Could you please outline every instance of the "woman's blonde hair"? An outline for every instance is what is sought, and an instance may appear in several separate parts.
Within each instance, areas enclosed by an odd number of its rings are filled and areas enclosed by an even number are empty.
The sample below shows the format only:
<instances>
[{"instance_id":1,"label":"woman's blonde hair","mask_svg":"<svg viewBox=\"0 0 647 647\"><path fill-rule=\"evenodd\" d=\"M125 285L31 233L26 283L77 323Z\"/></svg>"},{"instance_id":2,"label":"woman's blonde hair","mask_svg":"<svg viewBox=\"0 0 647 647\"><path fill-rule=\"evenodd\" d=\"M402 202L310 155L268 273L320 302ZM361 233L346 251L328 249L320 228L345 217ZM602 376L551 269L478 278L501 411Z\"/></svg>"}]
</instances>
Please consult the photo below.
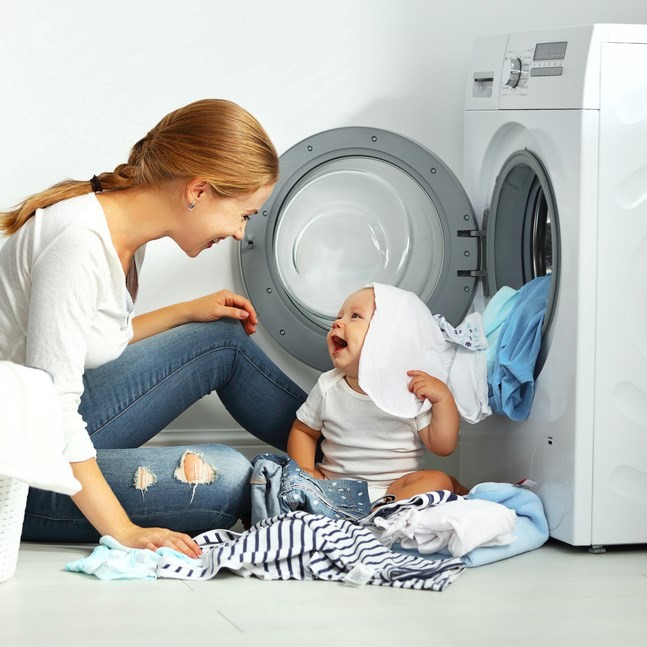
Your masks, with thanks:
<instances>
[{"instance_id":1,"label":"woman's blonde hair","mask_svg":"<svg viewBox=\"0 0 647 647\"><path fill-rule=\"evenodd\" d=\"M118 165L112 172L104 172L97 176L101 190L121 190L137 186L162 184L169 181L199 178L207 182L218 196L236 197L253 193L262 187L275 183L278 178L279 166L277 153L269 137L255 118L245 110L233 102L219 99L204 99L175 110L166 116L143 138L133 145L127 163ZM45 208L62 200L87 193L99 187L94 179L85 181L66 180L28 198L13 210L0 213L0 233L13 234L40 208Z\"/></svg>"}]
</instances>

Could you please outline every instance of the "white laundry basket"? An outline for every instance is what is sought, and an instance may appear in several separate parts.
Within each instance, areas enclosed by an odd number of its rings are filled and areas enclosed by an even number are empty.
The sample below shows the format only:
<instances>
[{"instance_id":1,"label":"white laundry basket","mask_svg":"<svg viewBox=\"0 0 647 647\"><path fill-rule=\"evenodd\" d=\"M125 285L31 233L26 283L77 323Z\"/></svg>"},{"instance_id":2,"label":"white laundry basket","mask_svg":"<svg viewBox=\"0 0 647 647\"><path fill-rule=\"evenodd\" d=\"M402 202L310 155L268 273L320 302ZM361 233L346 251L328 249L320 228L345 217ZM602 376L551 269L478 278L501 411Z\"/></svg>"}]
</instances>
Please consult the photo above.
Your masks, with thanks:
<instances>
[{"instance_id":1,"label":"white laundry basket","mask_svg":"<svg viewBox=\"0 0 647 647\"><path fill-rule=\"evenodd\" d=\"M15 573L25 512L26 502L29 487L27 483L11 477L0 476L0 583L4 582L11 578Z\"/></svg>"},{"instance_id":2,"label":"white laundry basket","mask_svg":"<svg viewBox=\"0 0 647 647\"><path fill-rule=\"evenodd\" d=\"M64 455L65 442L60 399L49 374L42 370L0 360L0 583L10 579L15 573L29 487L71 495L79 491L81 486L74 476L70 463Z\"/></svg>"}]
</instances>

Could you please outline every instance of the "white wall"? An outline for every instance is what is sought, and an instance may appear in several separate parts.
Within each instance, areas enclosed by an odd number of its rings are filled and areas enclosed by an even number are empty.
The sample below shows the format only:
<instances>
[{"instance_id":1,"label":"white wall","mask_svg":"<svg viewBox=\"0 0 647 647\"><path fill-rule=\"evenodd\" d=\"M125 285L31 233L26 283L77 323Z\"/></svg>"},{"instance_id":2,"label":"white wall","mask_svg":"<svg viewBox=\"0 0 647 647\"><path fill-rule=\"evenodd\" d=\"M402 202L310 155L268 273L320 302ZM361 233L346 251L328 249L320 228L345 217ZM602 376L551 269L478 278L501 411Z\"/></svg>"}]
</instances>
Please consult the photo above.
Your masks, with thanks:
<instances>
[{"instance_id":1,"label":"white wall","mask_svg":"<svg viewBox=\"0 0 647 647\"><path fill-rule=\"evenodd\" d=\"M235 100L259 117L281 152L313 132L356 124L390 129L418 140L442 158L460 178L462 162L462 112L464 81L471 44L475 35L540 27L598 22L647 23L646 0L549 0L521 5L518 0L329 0L315 3L304 0L183 0L115 0L101 4L70 0L24 0L0 6L0 208L10 207L26 195L66 177L88 178L123 161L131 145L168 111L201 97L221 97ZM234 244L221 245L191 261L168 242L150 244L142 281L139 311L227 287L242 290ZM207 397L174 423L173 429L196 430L224 430L236 427L214 396ZM262 331L256 337L271 355L307 389L317 374L292 362Z\"/></svg>"}]
</instances>

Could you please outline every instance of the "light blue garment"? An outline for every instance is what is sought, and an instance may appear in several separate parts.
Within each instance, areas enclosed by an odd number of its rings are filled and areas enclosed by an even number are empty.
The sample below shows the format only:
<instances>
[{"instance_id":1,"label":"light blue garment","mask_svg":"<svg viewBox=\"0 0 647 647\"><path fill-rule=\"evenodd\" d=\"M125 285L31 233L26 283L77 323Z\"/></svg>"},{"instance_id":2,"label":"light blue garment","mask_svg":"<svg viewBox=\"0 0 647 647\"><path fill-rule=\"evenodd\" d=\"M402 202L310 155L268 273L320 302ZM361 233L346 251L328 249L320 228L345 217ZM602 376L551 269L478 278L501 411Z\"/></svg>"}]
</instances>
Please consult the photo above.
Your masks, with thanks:
<instances>
[{"instance_id":1,"label":"light blue garment","mask_svg":"<svg viewBox=\"0 0 647 647\"><path fill-rule=\"evenodd\" d=\"M227 409L241 426L264 442L285 451L290 426L307 395L279 370L247 334L239 321L225 319L214 322L187 324L129 345L118 359L85 372L80 410L97 451L97 460L106 479L133 522L143 526L161 526L194 535L212 528L228 528L249 513L251 464L241 453L222 445L208 444L197 446L141 447L190 406L208 393L216 392ZM99 535L68 496L32 489L28 496L22 539L32 541L98 542ZM179 481L174 474L187 448L204 455L204 461L214 468L216 478L209 484L192 485ZM149 468L157 480L144 491L134 487L134 476L139 467Z\"/></svg>"},{"instance_id":2,"label":"light blue garment","mask_svg":"<svg viewBox=\"0 0 647 647\"><path fill-rule=\"evenodd\" d=\"M158 565L162 559L173 559L175 563L181 563L187 566L197 566L201 563L200 559L193 559L177 551L167 548L161 548L154 551L147 549L133 549L125 547L110 536L101 536L100 543L88 557L67 563L65 567L67 571L89 574L103 580L132 579L157 579L157 573Z\"/></svg>"},{"instance_id":3,"label":"light blue garment","mask_svg":"<svg viewBox=\"0 0 647 647\"><path fill-rule=\"evenodd\" d=\"M549 536L548 524L541 501L536 494L523 487L506 483L490 483L477 484L464 498L486 500L501 504L515 511L517 518L513 533L516 537L515 541L508 545L481 547L475 549L462 558L466 565L471 567L486 564L539 548L546 542Z\"/></svg>"},{"instance_id":4,"label":"light blue garment","mask_svg":"<svg viewBox=\"0 0 647 647\"><path fill-rule=\"evenodd\" d=\"M519 290L517 302L502 326L497 345L493 369L488 381L490 393L489 402L493 412L505 415L514 420L525 420L529 415L534 395L534 371L537 358L541 345L541 332L550 286L550 275L533 279Z\"/></svg>"},{"instance_id":5,"label":"light blue garment","mask_svg":"<svg viewBox=\"0 0 647 647\"><path fill-rule=\"evenodd\" d=\"M476 567L518 555L541 547L547 540L549 536L548 524L541 501L537 495L525 488L507 483L486 482L476 485L464 498L469 499L481 499L501 504L515 511L517 518L513 534L516 538L511 544L503 545L478 547L469 552L461 558L467 567ZM438 559L452 556L447 548L427 556L431 559ZM418 555L418 552L400 549L400 552Z\"/></svg>"},{"instance_id":6,"label":"light blue garment","mask_svg":"<svg viewBox=\"0 0 647 647\"><path fill-rule=\"evenodd\" d=\"M487 364L488 375L490 375L494 367L494 360L497 352L498 340L502 327L518 300L518 291L508 286L502 286L488 302L483 313L483 324L488 344L485 353Z\"/></svg>"}]
</instances>

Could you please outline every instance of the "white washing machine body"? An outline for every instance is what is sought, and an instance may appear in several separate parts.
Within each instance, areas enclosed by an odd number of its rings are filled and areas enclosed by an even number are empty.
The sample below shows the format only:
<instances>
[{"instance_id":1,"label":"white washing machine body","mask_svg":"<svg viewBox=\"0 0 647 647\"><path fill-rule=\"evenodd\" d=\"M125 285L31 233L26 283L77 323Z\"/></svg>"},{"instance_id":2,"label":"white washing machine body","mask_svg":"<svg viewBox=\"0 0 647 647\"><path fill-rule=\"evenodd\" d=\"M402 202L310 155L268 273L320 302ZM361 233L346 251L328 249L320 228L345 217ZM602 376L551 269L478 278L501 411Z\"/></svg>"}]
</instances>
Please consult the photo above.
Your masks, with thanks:
<instances>
[{"instance_id":1,"label":"white washing machine body","mask_svg":"<svg viewBox=\"0 0 647 647\"><path fill-rule=\"evenodd\" d=\"M484 290L476 298L476 310L485 307L488 295L508 283L506 241L497 231L511 222L510 200L504 201L500 195L518 191L512 168L533 159L544 173L540 183L550 232L534 244L548 244L553 281L542 347L541 369L536 378L534 402L528 420L519 423L497 414L474 426L463 426L460 443L460 477L465 483L531 480L544 505L552 537L576 546L647 543L647 350L641 340L647 307L644 265L647 249L647 25L589 25L497 35L476 40L466 90L464 186L481 227L488 221L488 274ZM505 217L496 213L498 203L510 211Z\"/></svg>"}]
</instances>

